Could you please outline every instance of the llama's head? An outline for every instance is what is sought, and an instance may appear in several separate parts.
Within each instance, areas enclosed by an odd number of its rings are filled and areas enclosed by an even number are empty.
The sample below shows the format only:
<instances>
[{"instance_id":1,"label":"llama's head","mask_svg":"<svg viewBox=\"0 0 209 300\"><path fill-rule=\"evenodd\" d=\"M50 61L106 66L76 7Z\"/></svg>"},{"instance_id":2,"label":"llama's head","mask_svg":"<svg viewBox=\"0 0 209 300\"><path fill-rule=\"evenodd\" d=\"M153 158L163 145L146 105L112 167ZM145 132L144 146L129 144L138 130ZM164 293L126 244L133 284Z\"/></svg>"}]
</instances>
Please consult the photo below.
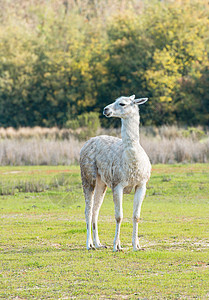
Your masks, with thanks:
<instances>
[{"instance_id":1,"label":"llama's head","mask_svg":"<svg viewBox=\"0 0 209 300\"><path fill-rule=\"evenodd\" d=\"M124 97L124 96L117 98L115 102L109 105L104 108L103 113L106 117L112 117L127 118L132 116L130 115L136 115L134 114L138 113L138 105L140 105L144 103L149 99L147 98L145 98L135 99L135 95L133 95L129 97Z\"/></svg>"}]
</instances>

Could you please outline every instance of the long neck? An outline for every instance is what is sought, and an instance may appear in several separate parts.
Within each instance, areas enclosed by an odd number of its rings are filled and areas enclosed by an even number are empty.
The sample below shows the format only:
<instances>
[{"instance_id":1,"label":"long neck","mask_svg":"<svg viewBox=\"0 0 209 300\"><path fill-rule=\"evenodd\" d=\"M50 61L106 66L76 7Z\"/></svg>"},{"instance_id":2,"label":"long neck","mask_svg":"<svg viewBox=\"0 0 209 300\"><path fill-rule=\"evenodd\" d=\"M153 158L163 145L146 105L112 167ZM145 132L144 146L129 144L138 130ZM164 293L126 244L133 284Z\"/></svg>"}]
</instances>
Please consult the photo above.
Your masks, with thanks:
<instances>
[{"instance_id":1,"label":"long neck","mask_svg":"<svg viewBox=\"0 0 209 300\"><path fill-rule=\"evenodd\" d=\"M135 149L138 144L139 146L139 113L137 112L136 114L131 116L131 118L122 119L122 123L121 134L124 147L125 148L131 148Z\"/></svg>"}]
</instances>

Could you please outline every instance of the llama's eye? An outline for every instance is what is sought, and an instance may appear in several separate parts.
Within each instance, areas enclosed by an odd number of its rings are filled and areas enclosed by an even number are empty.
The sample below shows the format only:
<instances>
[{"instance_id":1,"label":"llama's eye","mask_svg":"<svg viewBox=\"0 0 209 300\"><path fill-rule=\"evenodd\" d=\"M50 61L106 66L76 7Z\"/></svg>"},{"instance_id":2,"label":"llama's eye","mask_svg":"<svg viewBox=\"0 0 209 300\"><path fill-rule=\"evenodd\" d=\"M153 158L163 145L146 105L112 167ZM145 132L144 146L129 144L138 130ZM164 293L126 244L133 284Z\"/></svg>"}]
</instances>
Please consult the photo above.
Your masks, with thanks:
<instances>
[{"instance_id":1,"label":"llama's eye","mask_svg":"<svg viewBox=\"0 0 209 300\"><path fill-rule=\"evenodd\" d=\"M121 103L118 104L121 106L125 106L127 104Z\"/></svg>"}]
</instances>

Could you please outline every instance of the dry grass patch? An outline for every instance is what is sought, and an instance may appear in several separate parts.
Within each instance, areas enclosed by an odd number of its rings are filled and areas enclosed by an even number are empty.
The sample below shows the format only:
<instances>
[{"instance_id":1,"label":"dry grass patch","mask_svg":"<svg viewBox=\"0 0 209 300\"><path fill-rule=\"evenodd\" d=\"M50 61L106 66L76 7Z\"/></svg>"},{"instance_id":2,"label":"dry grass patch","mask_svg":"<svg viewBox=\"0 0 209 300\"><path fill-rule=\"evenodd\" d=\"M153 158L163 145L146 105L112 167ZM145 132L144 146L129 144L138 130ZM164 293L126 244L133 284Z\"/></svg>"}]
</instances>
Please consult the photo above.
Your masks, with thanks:
<instances>
[{"instance_id":1,"label":"dry grass patch","mask_svg":"<svg viewBox=\"0 0 209 300\"><path fill-rule=\"evenodd\" d=\"M84 142L77 139L77 133L71 129L47 128L36 127L32 128L20 128L16 130L13 128L0 128L0 165L11 165L15 166L22 165L69 165L78 163L80 150ZM209 162L209 135L208 131L201 128L190 128L186 129L173 126L164 126L159 128L151 127L140 128L141 136L141 143L151 160L152 164L156 164L161 163L165 164L182 163L202 163ZM99 128L97 135L102 134L112 135L120 137L120 129L103 129Z\"/></svg>"}]
</instances>

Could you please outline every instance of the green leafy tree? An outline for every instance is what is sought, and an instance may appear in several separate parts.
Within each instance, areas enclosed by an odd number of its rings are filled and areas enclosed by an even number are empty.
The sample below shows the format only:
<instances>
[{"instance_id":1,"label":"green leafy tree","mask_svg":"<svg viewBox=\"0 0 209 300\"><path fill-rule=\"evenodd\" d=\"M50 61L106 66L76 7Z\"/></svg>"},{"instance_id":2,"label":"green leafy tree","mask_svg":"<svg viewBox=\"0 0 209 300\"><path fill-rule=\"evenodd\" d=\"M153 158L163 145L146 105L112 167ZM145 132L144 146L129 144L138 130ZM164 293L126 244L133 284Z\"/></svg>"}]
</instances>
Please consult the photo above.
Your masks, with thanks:
<instances>
[{"instance_id":1,"label":"green leafy tree","mask_svg":"<svg viewBox=\"0 0 209 300\"><path fill-rule=\"evenodd\" d=\"M152 23L147 32L147 35L152 41L154 51L152 64L146 72L146 83L151 99L151 109L153 113L153 117L156 124L171 123L171 122L180 121L180 115L177 111L178 107L178 101L185 103L185 107L190 105L187 95L179 92L187 77L192 73L198 73L193 76L198 76L199 71L193 65L201 65L205 59L208 60L205 41L208 22L204 16L201 16L202 10L200 6L196 3L189 5L185 2L183 7L177 4L173 4L162 7L162 4L152 7L150 13L152 17Z\"/></svg>"},{"instance_id":2,"label":"green leafy tree","mask_svg":"<svg viewBox=\"0 0 209 300\"><path fill-rule=\"evenodd\" d=\"M10 1L2 0L0 18L0 126L55 126L63 127L78 116L93 111L101 115L103 107L118 96L134 94L150 98L146 106L142 108L142 123L148 125L153 124L160 125L166 123L208 124L208 28L209 23L208 19L209 11L206 0L196 1L141 1L139 6L137 1L115 0L111 1L111 8L102 1L87 1L81 5L80 1L58 1L54 0L47 3L39 0L31 1ZM102 118L102 126L118 125L117 119L109 122Z\"/></svg>"}]
</instances>

